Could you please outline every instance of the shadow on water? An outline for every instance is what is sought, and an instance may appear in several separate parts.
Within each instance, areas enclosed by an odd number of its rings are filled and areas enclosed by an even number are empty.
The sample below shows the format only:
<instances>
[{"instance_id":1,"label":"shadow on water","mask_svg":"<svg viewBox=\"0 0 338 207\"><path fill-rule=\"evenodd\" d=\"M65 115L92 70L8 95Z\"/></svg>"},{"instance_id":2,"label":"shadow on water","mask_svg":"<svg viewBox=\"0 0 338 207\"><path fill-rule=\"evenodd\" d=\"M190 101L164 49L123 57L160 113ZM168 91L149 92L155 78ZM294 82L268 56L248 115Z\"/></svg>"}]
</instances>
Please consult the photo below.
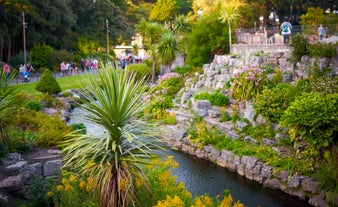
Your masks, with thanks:
<instances>
[{"instance_id":1,"label":"shadow on water","mask_svg":"<svg viewBox=\"0 0 338 207\"><path fill-rule=\"evenodd\" d=\"M171 149L165 152L165 155L173 155L175 160L179 163L179 167L173 170L172 174L177 176L177 181L183 181L188 190L195 196L206 194L211 196L215 196L222 193L224 189L229 189L234 201L240 200L246 207L255 207L259 206L264 207L312 207L307 202L301 201L282 192L281 191L268 189L257 183L249 180L214 164L182 152Z\"/></svg>"}]
</instances>

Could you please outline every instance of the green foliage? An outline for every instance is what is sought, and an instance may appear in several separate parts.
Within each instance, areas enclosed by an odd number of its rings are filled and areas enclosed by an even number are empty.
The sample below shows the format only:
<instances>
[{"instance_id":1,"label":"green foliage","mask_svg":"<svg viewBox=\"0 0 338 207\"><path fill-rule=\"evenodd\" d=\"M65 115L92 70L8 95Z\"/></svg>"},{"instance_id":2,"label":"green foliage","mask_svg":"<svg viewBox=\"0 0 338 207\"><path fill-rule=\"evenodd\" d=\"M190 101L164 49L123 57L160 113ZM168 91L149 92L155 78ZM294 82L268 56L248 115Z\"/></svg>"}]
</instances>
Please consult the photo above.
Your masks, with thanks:
<instances>
[{"instance_id":1,"label":"green foliage","mask_svg":"<svg viewBox=\"0 0 338 207\"><path fill-rule=\"evenodd\" d=\"M338 166L338 151L337 146L334 146L332 152L326 151L324 154L324 159L319 169L315 174L314 177L318 180L319 180L320 189L327 191L325 192L330 192L337 196L338 192L338 170L337 172ZM333 201L333 197L327 200Z\"/></svg>"},{"instance_id":2,"label":"green foliage","mask_svg":"<svg viewBox=\"0 0 338 207\"><path fill-rule=\"evenodd\" d=\"M229 103L229 97L225 95L220 91L222 90L217 90L210 94L209 92L199 93L201 94L196 94L194 97L195 100L208 100L210 101L212 105L217 106L227 106Z\"/></svg>"},{"instance_id":3,"label":"green foliage","mask_svg":"<svg viewBox=\"0 0 338 207\"><path fill-rule=\"evenodd\" d=\"M52 201L48 199L47 194L47 184L46 179L39 175L35 175L32 180L28 190L28 196L30 203L26 206L29 207L39 207L37 206L51 207L53 206Z\"/></svg>"},{"instance_id":4,"label":"green foliage","mask_svg":"<svg viewBox=\"0 0 338 207\"><path fill-rule=\"evenodd\" d=\"M263 125L253 126L249 126L246 130L245 128L245 134L251 135L250 136L250 137L260 142L262 138L268 138L273 139L275 137L275 133L276 133L271 127L271 125L267 124Z\"/></svg>"},{"instance_id":5,"label":"green foliage","mask_svg":"<svg viewBox=\"0 0 338 207\"><path fill-rule=\"evenodd\" d=\"M338 93L338 77L335 77L333 78L329 76L321 76L319 77L315 77L310 79L307 86L311 92L317 92L323 94L333 94Z\"/></svg>"},{"instance_id":6,"label":"green foliage","mask_svg":"<svg viewBox=\"0 0 338 207\"><path fill-rule=\"evenodd\" d=\"M98 43L94 41L89 39L89 38L81 36L79 36L74 44L75 54L76 54L83 57L88 56L91 54L95 53L96 49L99 47Z\"/></svg>"},{"instance_id":7,"label":"green foliage","mask_svg":"<svg viewBox=\"0 0 338 207\"><path fill-rule=\"evenodd\" d=\"M14 127L14 126L10 128L8 135L8 139L7 141L9 152L14 152L21 153L33 151L32 150L35 146L36 148L36 134L33 132L26 132L19 128L20 127Z\"/></svg>"},{"instance_id":8,"label":"green foliage","mask_svg":"<svg viewBox=\"0 0 338 207\"><path fill-rule=\"evenodd\" d=\"M325 18L323 9L322 9L319 7L309 7L306 12L306 13L301 15L300 18L300 24L309 28L305 30L306 35L307 34L317 34L317 26L323 23Z\"/></svg>"},{"instance_id":9,"label":"green foliage","mask_svg":"<svg viewBox=\"0 0 338 207\"><path fill-rule=\"evenodd\" d=\"M182 87L184 83L184 79L179 75L176 73L167 73L159 78L159 84L158 82L159 87L165 90L167 95L171 96L169 97L174 97L177 93Z\"/></svg>"},{"instance_id":10,"label":"green foliage","mask_svg":"<svg viewBox=\"0 0 338 207\"><path fill-rule=\"evenodd\" d=\"M150 13L149 18L151 20L155 20L163 22L164 21L171 21L175 17L177 13L179 8L176 0L157 0L155 4Z\"/></svg>"},{"instance_id":11,"label":"green foliage","mask_svg":"<svg viewBox=\"0 0 338 207\"><path fill-rule=\"evenodd\" d=\"M301 157L303 161L307 161L309 169L313 169L319 160L323 158L323 152L328 149L333 145L334 135L338 130L338 94L331 94L325 95L317 93L305 93L296 99L286 110L281 118L281 124L286 127L290 128L289 134L294 144L294 148L298 149L297 158ZM302 148L300 144L306 142L306 147Z\"/></svg>"},{"instance_id":12,"label":"green foliage","mask_svg":"<svg viewBox=\"0 0 338 207\"><path fill-rule=\"evenodd\" d=\"M262 93L257 96L255 102L254 107L257 113L263 115L268 121L278 123L280 119L284 112L290 105L299 94L302 91L300 91L295 87L288 83L280 83L275 87L271 88L267 88L262 91Z\"/></svg>"},{"instance_id":13,"label":"green foliage","mask_svg":"<svg viewBox=\"0 0 338 207\"><path fill-rule=\"evenodd\" d=\"M74 131L76 131L81 134L85 134L87 133L86 126L85 127L84 123L73 123L70 125Z\"/></svg>"},{"instance_id":14,"label":"green foliage","mask_svg":"<svg viewBox=\"0 0 338 207\"><path fill-rule=\"evenodd\" d=\"M68 62L73 61L73 57L72 57L71 53L66 50L54 50L50 58L50 63L52 64L48 66L44 66L44 67L48 67L52 68L52 71L60 71L60 64L63 60L64 61ZM42 72L44 71L40 69Z\"/></svg>"},{"instance_id":15,"label":"green foliage","mask_svg":"<svg viewBox=\"0 0 338 207\"><path fill-rule=\"evenodd\" d=\"M228 53L230 48L229 49L228 41L229 43L228 27L221 24L216 13L209 15L203 15L201 19L193 24L191 33L187 34L184 38L188 40L186 45L187 59L187 64L193 66L201 66L207 62L211 62L215 54L221 54Z\"/></svg>"},{"instance_id":16,"label":"green foliage","mask_svg":"<svg viewBox=\"0 0 338 207\"><path fill-rule=\"evenodd\" d=\"M324 57L331 58L337 55L337 51L338 43L333 44L331 43L329 44L325 43L317 42L315 43L310 45L310 49L309 51L311 56L314 57Z\"/></svg>"},{"instance_id":17,"label":"green foliage","mask_svg":"<svg viewBox=\"0 0 338 207\"><path fill-rule=\"evenodd\" d=\"M184 66L180 67L177 67L172 70L172 71L177 73L181 75L185 75L191 72L192 68L189 66Z\"/></svg>"},{"instance_id":18,"label":"green foliage","mask_svg":"<svg viewBox=\"0 0 338 207\"><path fill-rule=\"evenodd\" d=\"M57 94L57 93L61 92L61 88L56 80L53 76L52 72L48 69L46 69L43 73L41 78L35 87L36 90L43 93L53 94Z\"/></svg>"},{"instance_id":19,"label":"green foliage","mask_svg":"<svg viewBox=\"0 0 338 207\"><path fill-rule=\"evenodd\" d=\"M140 79L146 76L146 79L150 79L152 74L152 72L151 63L150 65L143 63L140 63L136 64L130 64L127 66L129 71L132 73L134 73L137 79Z\"/></svg>"},{"instance_id":20,"label":"green foliage","mask_svg":"<svg viewBox=\"0 0 338 207\"><path fill-rule=\"evenodd\" d=\"M308 55L310 54L309 49L310 45L308 41L304 36L300 35L294 35L292 38L292 42L291 44L293 48L292 53L292 60L296 62L300 62L301 59L303 55Z\"/></svg>"},{"instance_id":21,"label":"green foliage","mask_svg":"<svg viewBox=\"0 0 338 207\"><path fill-rule=\"evenodd\" d=\"M25 136L29 136L24 139L24 141L31 139L37 146L42 147L51 147L56 146L62 141L66 140L67 138L65 135L71 132L71 127L67 126L64 121L62 121L59 117L55 116L50 116L45 114L41 112L32 111L27 109L22 108L14 114L14 121L15 125L25 132ZM20 134L17 136L21 136Z\"/></svg>"},{"instance_id":22,"label":"green foliage","mask_svg":"<svg viewBox=\"0 0 338 207\"><path fill-rule=\"evenodd\" d=\"M116 55L114 51L111 51L110 54L108 54L105 52L96 53L92 55L94 57L101 63L107 64L109 62L113 62L115 60L116 56Z\"/></svg>"},{"instance_id":23,"label":"green foliage","mask_svg":"<svg viewBox=\"0 0 338 207\"><path fill-rule=\"evenodd\" d=\"M274 86L280 83L282 83L283 77L283 75L281 69L277 68L279 69L276 69L274 74L273 75L272 79L271 84Z\"/></svg>"},{"instance_id":24,"label":"green foliage","mask_svg":"<svg viewBox=\"0 0 338 207\"><path fill-rule=\"evenodd\" d=\"M226 122L232 120L231 116L230 116L225 112L221 114L220 117L219 122Z\"/></svg>"},{"instance_id":25,"label":"green foliage","mask_svg":"<svg viewBox=\"0 0 338 207\"><path fill-rule=\"evenodd\" d=\"M32 64L38 67L48 67L48 68L52 67L51 63L52 55L54 52L53 46L52 48L51 46L44 44L37 44L30 52L33 62L32 60Z\"/></svg>"},{"instance_id":26,"label":"green foliage","mask_svg":"<svg viewBox=\"0 0 338 207\"><path fill-rule=\"evenodd\" d=\"M38 101L33 100L29 101L26 105L26 109L27 108L31 110L37 111L41 111L42 107L40 103Z\"/></svg>"},{"instance_id":27,"label":"green foliage","mask_svg":"<svg viewBox=\"0 0 338 207\"><path fill-rule=\"evenodd\" d=\"M254 98L262 91L265 86L267 86L268 82L267 78L265 74L261 69L254 66L244 66L243 68L236 71L233 75L233 80L231 83L231 87L229 91L231 97L239 101L250 100L248 99Z\"/></svg>"}]
</instances>

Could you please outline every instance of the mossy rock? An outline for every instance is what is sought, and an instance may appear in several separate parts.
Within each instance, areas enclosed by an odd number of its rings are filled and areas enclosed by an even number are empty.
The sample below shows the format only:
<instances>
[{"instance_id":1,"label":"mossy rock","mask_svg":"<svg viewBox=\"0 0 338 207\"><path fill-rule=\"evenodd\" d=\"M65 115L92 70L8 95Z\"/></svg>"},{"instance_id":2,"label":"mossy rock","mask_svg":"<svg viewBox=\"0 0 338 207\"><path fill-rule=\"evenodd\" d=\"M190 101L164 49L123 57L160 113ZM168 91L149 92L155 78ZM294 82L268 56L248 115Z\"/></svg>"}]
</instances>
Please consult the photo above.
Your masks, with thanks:
<instances>
[{"instance_id":1,"label":"mossy rock","mask_svg":"<svg viewBox=\"0 0 338 207\"><path fill-rule=\"evenodd\" d=\"M52 72L48 69L45 69L43 73L41 78L37 84L35 88L38 91L44 93L53 94L57 94L61 92L62 91L60 86L56 80L53 76Z\"/></svg>"}]
</instances>

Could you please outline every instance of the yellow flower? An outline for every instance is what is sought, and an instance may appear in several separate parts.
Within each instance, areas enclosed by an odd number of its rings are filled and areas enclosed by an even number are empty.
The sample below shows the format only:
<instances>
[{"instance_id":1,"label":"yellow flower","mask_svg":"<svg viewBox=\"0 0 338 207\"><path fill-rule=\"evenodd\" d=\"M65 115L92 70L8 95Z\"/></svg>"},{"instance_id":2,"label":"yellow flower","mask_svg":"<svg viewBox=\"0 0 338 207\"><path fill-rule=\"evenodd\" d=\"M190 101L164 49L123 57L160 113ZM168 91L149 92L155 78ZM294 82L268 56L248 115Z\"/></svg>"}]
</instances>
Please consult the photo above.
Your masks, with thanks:
<instances>
[{"instance_id":1,"label":"yellow flower","mask_svg":"<svg viewBox=\"0 0 338 207\"><path fill-rule=\"evenodd\" d=\"M52 197L53 196L53 192L49 192L51 191L47 192L47 197Z\"/></svg>"},{"instance_id":2,"label":"yellow flower","mask_svg":"<svg viewBox=\"0 0 338 207\"><path fill-rule=\"evenodd\" d=\"M61 185L57 185L56 188L57 191L62 191L63 190L63 186Z\"/></svg>"},{"instance_id":3,"label":"yellow flower","mask_svg":"<svg viewBox=\"0 0 338 207\"><path fill-rule=\"evenodd\" d=\"M81 188L85 188L86 186L86 184L82 179L79 184L80 189Z\"/></svg>"},{"instance_id":4,"label":"yellow flower","mask_svg":"<svg viewBox=\"0 0 338 207\"><path fill-rule=\"evenodd\" d=\"M72 190L72 186L70 184L66 184L65 187L65 191L69 191Z\"/></svg>"},{"instance_id":5,"label":"yellow flower","mask_svg":"<svg viewBox=\"0 0 338 207\"><path fill-rule=\"evenodd\" d=\"M141 187L143 184L143 180L139 178L137 178L135 179L136 185L137 187Z\"/></svg>"},{"instance_id":6,"label":"yellow flower","mask_svg":"<svg viewBox=\"0 0 338 207\"><path fill-rule=\"evenodd\" d=\"M67 179L66 178L62 178L61 182L63 183L61 184L66 184L67 183Z\"/></svg>"},{"instance_id":7,"label":"yellow flower","mask_svg":"<svg viewBox=\"0 0 338 207\"><path fill-rule=\"evenodd\" d=\"M227 195L229 196L224 196L224 197L220 205L218 206L221 207L228 207L229 206L230 207L233 201L233 199L231 195Z\"/></svg>"},{"instance_id":8,"label":"yellow flower","mask_svg":"<svg viewBox=\"0 0 338 207\"><path fill-rule=\"evenodd\" d=\"M71 175L69 179L70 182L72 182L76 181L76 177L77 176Z\"/></svg>"},{"instance_id":9,"label":"yellow flower","mask_svg":"<svg viewBox=\"0 0 338 207\"><path fill-rule=\"evenodd\" d=\"M183 182L179 182L177 186L177 188L182 189L186 188L185 187L184 183Z\"/></svg>"}]
</instances>

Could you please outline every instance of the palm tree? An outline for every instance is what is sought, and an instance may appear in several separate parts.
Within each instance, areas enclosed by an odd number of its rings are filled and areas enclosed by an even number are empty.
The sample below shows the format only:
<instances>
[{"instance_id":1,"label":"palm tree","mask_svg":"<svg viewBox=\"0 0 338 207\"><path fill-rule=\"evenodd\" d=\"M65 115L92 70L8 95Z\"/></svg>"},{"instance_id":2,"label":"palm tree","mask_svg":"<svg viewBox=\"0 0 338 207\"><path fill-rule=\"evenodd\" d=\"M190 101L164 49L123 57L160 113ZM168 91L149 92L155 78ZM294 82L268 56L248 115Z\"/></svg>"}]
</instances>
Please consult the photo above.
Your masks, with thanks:
<instances>
[{"instance_id":1,"label":"palm tree","mask_svg":"<svg viewBox=\"0 0 338 207\"><path fill-rule=\"evenodd\" d=\"M13 109L14 94L17 88L17 85L12 85L11 83L16 73L12 72L7 81L7 75L1 69L0 74L0 144L4 141L5 141L7 137L8 127L11 123L11 118L9 114L10 114L11 109Z\"/></svg>"},{"instance_id":2,"label":"palm tree","mask_svg":"<svg viewBox=\"0 0 338 207\"><path fill-rule=\"evenodd\" d=\"M169 71L171 71L171 65L175 59L178 50L177 45L177 41L175 36L172 32L168 32L161 35L159 42L158 51L158 53L162 62L162 64L169 66Z\"/></svg>"},{"instance_id":3,"label":"palm tree","mask_svg":"<svg viewBox=\"0 0 338 207\"><path fill-rule=\"evenodd\" d=\"M234 6L230 4L229 6L229 4L221 8L221 13L219 17L219 21L220 19L222 23L227 23L229 27L229 42L230 52L231 50L231 40L232 42L231 33L231 29L232 23L236 22L240 17L240 14L237 8L237 7Z\"/></svg>"},{"instance_id":4,"label":"palm tree","mask_svg":"<svg viewBox=\"0 0 338 207\"><path fill-rule=\"evenodd\" d=\"M135 194L135 179L143 179L146 183L146 179L140 167L140 166L154 156L153 151L159 147L157 137L160 131L159 127L154 124L149 123L142 119L143 111L148 104L140 99L146 94L145 78L137 82L135 76L129 74L127 70L120 71L106 65L102 70L99 71L98 77L91 76L90 80L89 89L81 92L84 99L84 104L80 106L89 114L84 116L85 120L97 124L103 128L103 133L100 135L88 135L70 134L70 136L76 136L63 144L65 156L64 159L65 162L64 167L70 167L76 170L80 173L85 173L91 177L97 186L100 204L101 207L116 207L135 206L137 201Z\"/></svg>"},{"instance_id":5,"label":"palm tree","mask_svg":"<svg viewBox=\"0 0 338 207\"><path fill-rule=\"evenodd\" d=\"M144 49L149 52L152 58L152 83L155 83L156 75L156 69L157 59L156 54L157 56L157 50L159 39L161 35L162 34L168 32L168 29L166 28L162 25L158 23L154 22L149 22L143 19L142 19L138 25L137 28L139 33L142 35L143 39L142 41Z\"/></svg>"}]
</instances>

